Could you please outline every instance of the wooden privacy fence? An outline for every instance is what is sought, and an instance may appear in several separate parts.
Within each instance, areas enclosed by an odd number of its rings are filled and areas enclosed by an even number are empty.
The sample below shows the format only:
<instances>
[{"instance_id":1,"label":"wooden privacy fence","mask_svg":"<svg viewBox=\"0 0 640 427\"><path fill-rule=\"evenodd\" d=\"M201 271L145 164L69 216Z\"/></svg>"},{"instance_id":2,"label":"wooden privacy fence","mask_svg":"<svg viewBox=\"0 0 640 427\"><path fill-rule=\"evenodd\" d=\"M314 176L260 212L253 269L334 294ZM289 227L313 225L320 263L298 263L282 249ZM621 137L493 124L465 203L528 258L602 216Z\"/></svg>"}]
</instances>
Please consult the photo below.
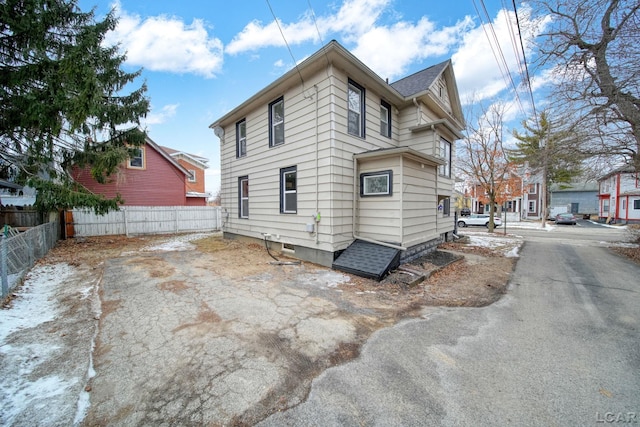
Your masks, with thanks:
<instances>
[{"instance_id":1,"label":"wooden privacy fence","mask_svg":"<svg viewBox=\"0 0 640 427\"><path fill-rule=\"evenodd\" d=\"M75 210L64 213L66 237L83 237L107 235L125 235L162 234L189 232L212 231L220 230L222 226L221 208L208 206L174 206L158 207L126 206L102 216L86 210Z\"/></svg>"}]
</instances>

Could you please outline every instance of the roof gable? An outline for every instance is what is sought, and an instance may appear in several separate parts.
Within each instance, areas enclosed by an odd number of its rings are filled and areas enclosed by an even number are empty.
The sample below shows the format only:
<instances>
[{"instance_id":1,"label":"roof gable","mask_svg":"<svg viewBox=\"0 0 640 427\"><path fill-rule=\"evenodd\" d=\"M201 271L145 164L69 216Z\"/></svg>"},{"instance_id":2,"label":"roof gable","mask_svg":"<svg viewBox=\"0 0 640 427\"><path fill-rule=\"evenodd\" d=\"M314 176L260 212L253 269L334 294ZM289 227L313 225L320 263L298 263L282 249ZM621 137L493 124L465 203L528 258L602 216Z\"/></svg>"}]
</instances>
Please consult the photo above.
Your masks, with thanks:
<instances>
[{"instance_id":1,"label":"roof gable","mask_svg":"<svg viewBox=\"0 0 640 427\"><path fill-rule=\"evenodd\" d=\"M208 159L203 157L181 151L176 150L165 146L160 147L173 158L176 159L182 159L189 163L202 169L208 169Z\"/></svg>"},{"instance_id":2,"label":"roof gable","mask_svg":"<svg viewBox=\"0 0 640 427\"><path fill-rule=\"evenodd\" d=\"M450 63L450 59L443 62L429 67L423 70L401 79L390 85L406 98L424 92L429 89Z\"/></svg>"}]
</instances>

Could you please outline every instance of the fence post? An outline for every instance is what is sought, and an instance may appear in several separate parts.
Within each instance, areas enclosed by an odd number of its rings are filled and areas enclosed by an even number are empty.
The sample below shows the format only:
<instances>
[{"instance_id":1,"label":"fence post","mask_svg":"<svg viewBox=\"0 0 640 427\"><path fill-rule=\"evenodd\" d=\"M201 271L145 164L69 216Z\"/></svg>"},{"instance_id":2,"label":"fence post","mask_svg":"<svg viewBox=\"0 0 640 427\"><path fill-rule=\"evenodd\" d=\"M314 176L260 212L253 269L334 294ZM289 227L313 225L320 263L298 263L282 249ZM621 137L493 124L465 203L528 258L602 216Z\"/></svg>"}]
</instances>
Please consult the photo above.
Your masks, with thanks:
<instances>
[{"instance_id":1,"label":"fence post","mask_svg":"<svg viewBox=\"0 0 640 427\"><path fill-rule=\"evenodd\" d=\"M128 225L127 216L127 212L126 207L121 207L121 211L122 211L124 218L125 237L129 237Z\"/></svg>"},{"instance_id":2,"label":"fence post","mask_svg":"<svg viewBox=\"0 0 640 427\"><path fill-rule=\"evenodd\" d=\"M2 271L2 299L6 298L8 294L8 282L7 259L7 238L3 232L2 234L0 247L0 267Z\"/></svg>"}]
</instances>

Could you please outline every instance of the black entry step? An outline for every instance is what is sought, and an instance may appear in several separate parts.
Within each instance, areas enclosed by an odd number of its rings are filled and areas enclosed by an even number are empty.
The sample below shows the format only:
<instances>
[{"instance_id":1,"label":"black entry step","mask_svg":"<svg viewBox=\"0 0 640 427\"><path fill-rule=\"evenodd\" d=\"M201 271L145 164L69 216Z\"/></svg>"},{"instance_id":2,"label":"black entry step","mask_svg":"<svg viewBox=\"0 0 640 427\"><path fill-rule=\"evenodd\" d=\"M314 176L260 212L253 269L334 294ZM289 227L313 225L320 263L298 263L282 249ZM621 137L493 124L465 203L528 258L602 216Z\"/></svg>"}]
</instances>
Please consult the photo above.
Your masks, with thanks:
<instances>
[{"instance_id":1,"label":"black entry step","mask_svg":"<svg viewBox=\"0 0 640 427\"><path fill-rule=\"evenodd\" d=\"M380 281L389 271L398 267L400 258L400 250L385 246L360 240L355 240L332 264L333 269L351 273L363 277L374 279Z\"/></svg>"}]
</instances>

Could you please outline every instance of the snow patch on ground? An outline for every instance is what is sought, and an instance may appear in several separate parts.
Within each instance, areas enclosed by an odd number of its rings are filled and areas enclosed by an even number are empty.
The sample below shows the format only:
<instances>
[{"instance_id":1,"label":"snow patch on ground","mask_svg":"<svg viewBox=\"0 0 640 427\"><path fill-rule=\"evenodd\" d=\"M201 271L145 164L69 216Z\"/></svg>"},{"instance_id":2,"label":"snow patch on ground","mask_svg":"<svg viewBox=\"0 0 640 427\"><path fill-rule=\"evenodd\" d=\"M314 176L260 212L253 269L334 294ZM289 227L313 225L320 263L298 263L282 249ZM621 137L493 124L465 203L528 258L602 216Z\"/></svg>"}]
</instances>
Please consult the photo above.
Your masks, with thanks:
<instances>
[{"instance_id":1,"label":"snow patch on ground","mask_svg":"<svg viewBox=\"0 0 640 427\"><path fill-rule=\"evenodd\" d=\"M66 381L54 375L35 379L31 378L31 373L49 357L57 348L49 343L35 343L28 345L15 347L10 344L12 335L22 332L53 320L59 315L58 303L55 298L58 290L74 272L74 268L67 264L57 264L53 265L36 265L26 277L24 285L14 292L11 307L0 310L0 359L6 363L19 364L19 378L3 376L0 380L0 399L3 403L0 409L0 425L12 425L16 417L36 401L42 402L42 411L54 411L55 408L46 407L44 403L47 399L64 393L74 382Z\"/></svg>"},{"instance_id":2,"label":"snow patch on ground","mask_svg":"<svg viewBox=\"0 0 640 427\"><path fill-rule=\"evenodd\" d=\"M146 252L163 251L186 251L193 250L197 247L191 243L191 241L205 238L213 236L216 233L197 233L193 234L187 234L168 237L165 241L143 248L142 251Z\"/></svg>"}]
</instances>

